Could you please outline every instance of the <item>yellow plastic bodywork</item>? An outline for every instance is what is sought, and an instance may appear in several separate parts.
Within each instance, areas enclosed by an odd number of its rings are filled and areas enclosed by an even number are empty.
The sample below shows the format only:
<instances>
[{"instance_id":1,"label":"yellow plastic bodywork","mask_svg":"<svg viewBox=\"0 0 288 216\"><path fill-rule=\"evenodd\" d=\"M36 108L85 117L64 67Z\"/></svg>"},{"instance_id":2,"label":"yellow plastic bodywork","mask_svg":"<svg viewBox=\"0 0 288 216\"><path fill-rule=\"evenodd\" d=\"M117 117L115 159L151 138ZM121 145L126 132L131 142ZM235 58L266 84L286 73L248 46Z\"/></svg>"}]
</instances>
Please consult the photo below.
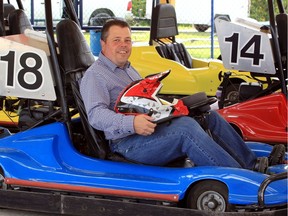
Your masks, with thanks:
<instances>
[{"instance_id":1,"label":"yellow plastic bodywork","mask_svg":"<svg viewBox=\"0 0 288 216\"><path fill-rule=\"evenodd\" d=\"M0 125L6 127L17 127L18 123L18 121L19 117L17 113L12 113L14 114L10 116L9 113L6 112L2 110L0 112Z\"/></svg>"},{"instance_id":2,"label":"yellow plastic bodywork","mask_svg":"<svg viewBox=\"0 0 288 216\"><path fill-rule=\"evenodd\" d=\"M5 109L5 101L4 99L3 104L0 104L0 126L9 127L7 128L13 127L17 127L18 123L19 116L16 110L14 111L9 111ZM8 97L8 99L16 99L14 98Z\"/></svg>"},{"instance_id":3,"label":"yellow plastic bodywork","mask_svg":"<svg viewBox=\"0 0 288 216\"><path fill-rule=\"evenodd\" d=\"M191 69L186 67L179 63L175 61L163 58L160 56L154 46L140 46L134 45L132 49L132 53L129 59L134 68L139 72L142 77L144 77L150 74L156 73L170 69L171 73L163 81L163 86L160 92L161 94L182 95L190 95L199 92L205 92L209 96L215 96L218 87L221 83L220 77L224 72L228 71L232 72L231 79L236 77L242 80L242 82L256 82L251 77L249 72L241 72L234 70L229 70L225 69L221 61L216 59L211 60L193 59L193 68Z\"/></svg>"}]
</instances>

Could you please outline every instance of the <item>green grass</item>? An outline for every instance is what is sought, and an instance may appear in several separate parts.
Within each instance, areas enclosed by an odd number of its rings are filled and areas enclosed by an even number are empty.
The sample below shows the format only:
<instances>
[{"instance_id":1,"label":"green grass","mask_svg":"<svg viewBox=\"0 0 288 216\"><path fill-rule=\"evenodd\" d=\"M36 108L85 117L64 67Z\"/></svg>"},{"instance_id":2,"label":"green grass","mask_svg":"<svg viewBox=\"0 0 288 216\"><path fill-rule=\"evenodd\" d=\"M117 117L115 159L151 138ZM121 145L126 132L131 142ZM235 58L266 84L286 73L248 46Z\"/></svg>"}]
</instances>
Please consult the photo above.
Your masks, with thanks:
<instances>
[{"instance_id":1,"label":"green grass","mask_svg":"<svg viewBox=\"0 0 288 216\"><path fill-rule=\"evenodd\" d=\"M199 58L207 59L211 58L211 42L210 38L211 38L210 32L198 32L191 27L184 26L180 26L179 29L179 35L176 36L176 41L178 42L182 42L185 46L192 57ZM135 42L149 42L149 38L150 32L148 31L133 31L132 34L132 40ZM217 36L214 36L214 58L217 58L220 54L220 50L218 47L218 41ZM90 34L89 32L85 32L84 34L87 41L90 45ZM197 40L192 40L195 39Z\"/></svg>"},{"instance_id":2,"label":"green grass","mask_svg":"<svg viewBox=\"0 0 288 216\"><path fill-rule=\"evenodd\" d=\"M211 48L212 44L211 39L211 33L209 32L204 32L186 31L180 30L180 34L176 37L176 41L181 42L184 44L191 56L198 58L203 58L207 59L211 58ZM214 34L214 58L216 58L220 55L220 51L219 46L218 39Z\"/></svg>"}]
</instances>

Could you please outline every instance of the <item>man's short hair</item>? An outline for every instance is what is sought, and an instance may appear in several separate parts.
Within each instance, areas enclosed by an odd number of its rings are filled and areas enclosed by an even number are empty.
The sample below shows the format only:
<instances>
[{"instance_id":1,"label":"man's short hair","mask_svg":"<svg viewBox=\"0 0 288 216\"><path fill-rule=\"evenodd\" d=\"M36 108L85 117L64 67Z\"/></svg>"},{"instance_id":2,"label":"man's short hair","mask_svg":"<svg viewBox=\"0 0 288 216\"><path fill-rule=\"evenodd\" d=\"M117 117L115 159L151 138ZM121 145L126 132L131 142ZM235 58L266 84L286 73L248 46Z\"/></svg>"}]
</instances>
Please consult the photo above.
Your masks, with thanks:
<instances>
[{"instance_id":1,"label":"man's short hair","mask_svg":"<svg viewBox=\"0 0 288 216\"><path fill-rule=\"evenodd\" d=\"M111 19L109 20L104 24L102 29L101 32L101 40L106 41L106 40L108 36L108 32L110 28L110 27L114 26L118 26L123 28L127 27L131 32L131 28L130 26L126 21L118 19Z\"/></svg>"}]
</instances>

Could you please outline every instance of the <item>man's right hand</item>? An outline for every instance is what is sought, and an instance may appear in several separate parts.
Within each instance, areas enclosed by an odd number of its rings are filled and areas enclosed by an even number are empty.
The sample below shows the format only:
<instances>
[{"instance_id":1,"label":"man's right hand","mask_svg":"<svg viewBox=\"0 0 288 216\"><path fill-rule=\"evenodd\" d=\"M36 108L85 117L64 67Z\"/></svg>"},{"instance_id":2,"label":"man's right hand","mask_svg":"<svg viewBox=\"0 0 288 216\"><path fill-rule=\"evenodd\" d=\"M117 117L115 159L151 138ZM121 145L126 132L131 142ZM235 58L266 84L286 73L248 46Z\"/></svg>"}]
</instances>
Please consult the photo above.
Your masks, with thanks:
<instances>
[{"instance_id":1,"label":"man's right hand","mask_svg":"<svg viewBox=\"0 0 288 216\"><path fill-rule=\"evenodd\" d=\"M154 119L150 116L146 115L142 114L144 115L139 115L135 116L134 121L134 129L137 134L146 136L150 135L155 131L155 127L158 125L152 122Z\"/></svg>"}]
</instances>

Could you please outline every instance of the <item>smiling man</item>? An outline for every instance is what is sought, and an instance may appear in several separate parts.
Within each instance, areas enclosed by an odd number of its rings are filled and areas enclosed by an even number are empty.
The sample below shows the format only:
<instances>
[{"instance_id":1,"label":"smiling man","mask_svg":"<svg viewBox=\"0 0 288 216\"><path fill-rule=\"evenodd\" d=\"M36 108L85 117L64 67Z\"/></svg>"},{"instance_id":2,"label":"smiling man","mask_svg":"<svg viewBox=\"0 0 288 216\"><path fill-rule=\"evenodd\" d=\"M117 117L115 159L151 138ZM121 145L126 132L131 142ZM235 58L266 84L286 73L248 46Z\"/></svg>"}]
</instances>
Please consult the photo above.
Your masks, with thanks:
<instances>
[{"instance_id":1,"label":"smiling man","mask_svg":"<svg viewBox=\"0 0 288 216\"><path fill-rule=\"evenodd\" d=\"M204 165L215 166L223 166L250 169L255 169L264 173L268 165L268 158L257 158L253 152L249 149L242 139L226 121L215 112L211 111L207 118L207 124L212 134L213 138L207 134L194 118L186 116L178 117L169 122L160 124L156 124L151 116L145 114L133 115L126 115L115 112L115 104L120 93L132 82L141 79L141 77L128 60L131 53L132 46L131 37L131 28L125 21L119 20L110 20L103 26L101 34L101 42L102 50L97 61L91 65L83 77L80 84L80 91L84 102L88 117L89 123L96 129L104 131L106 139L110 140L110 148L112 152L116 152L131 160L153 165L164 165L173 160L180 157L188 157L198 166Z\"/></svg>"}]
</instances>

